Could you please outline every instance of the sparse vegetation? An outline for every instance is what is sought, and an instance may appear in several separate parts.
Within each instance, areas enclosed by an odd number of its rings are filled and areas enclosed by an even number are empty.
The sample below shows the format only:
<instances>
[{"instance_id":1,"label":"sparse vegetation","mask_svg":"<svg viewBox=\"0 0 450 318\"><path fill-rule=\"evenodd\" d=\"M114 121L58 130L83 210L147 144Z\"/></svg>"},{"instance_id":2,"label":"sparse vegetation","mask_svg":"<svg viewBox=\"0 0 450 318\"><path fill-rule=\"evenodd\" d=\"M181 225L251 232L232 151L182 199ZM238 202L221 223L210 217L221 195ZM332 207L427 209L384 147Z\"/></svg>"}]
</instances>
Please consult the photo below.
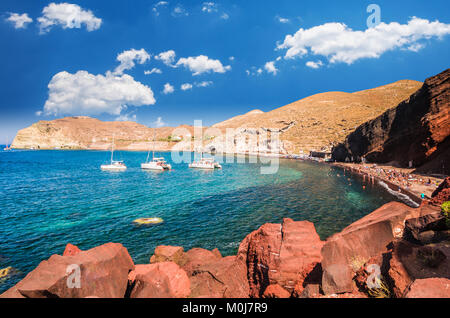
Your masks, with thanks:
<instances>
[{"instance_id":1,"label":"sparse vegetation","mask_svg":"<svg viewBox=\"0 0 450 318\"><path fill-rule=\"evenodd\" d=\"M446 201L448 202L444 202L441 207L441 210L444 215L446 219L446 225L447 229L450 229L450 201Z\"/></svg>"},{"instance_id":2,"label":"sparse vegetation","mask_svg":"<svg viewBox=\"0 0 450 318\"><path fill-rule=\"evenodd\" d=\"M368 260L366 260L360 256L353 256L350 260L350 264L353 270L354 271L356 272L357 271L363 267L367 261Z\"/></svg>"},{"instance_id":3,"label":"sparse vegetation","mask_svg":"<svg viewBox=\"0 0 450 318\"><path fill-rule=\"evenodd\" d=\"M375 298L391 298L392 296L391 292L383 277L381 276L380 278L376 278L376 282L379 287L377 288L368 288L368 293L370 297Z\"/></svg>"}]
</instances>

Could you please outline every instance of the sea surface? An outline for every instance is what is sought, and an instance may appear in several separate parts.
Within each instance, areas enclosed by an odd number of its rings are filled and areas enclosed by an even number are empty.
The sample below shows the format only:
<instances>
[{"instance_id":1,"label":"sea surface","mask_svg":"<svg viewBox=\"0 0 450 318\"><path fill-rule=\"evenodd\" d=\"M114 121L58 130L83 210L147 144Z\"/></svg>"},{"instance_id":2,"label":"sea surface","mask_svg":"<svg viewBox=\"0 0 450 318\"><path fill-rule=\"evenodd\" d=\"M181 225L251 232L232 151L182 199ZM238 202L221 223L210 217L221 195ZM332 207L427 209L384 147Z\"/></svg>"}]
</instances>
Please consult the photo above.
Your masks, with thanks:
<instances>
[{"instance_id":1,"label":"sea surface","mask_svg":"<svg viewBox=\"0 0 450 318\"><path fill-rule=\"evenodd\" d=\"M323 240L387 202L401 199L394 196L378 185L366 182L360 177L331 166L312 162L281 160L278 172L272 175L260 174L263 163L232 163L223 163L223 170L209 171L190 170L186 163L177 164L171 162L171 153L156 153L173 164L173 171L161 173L140 170L140 163L146 160L147 152L115 152L116 159L124 160L128 167L126 172L102 172L99 165L108 162L111 153L98 151L0 151L0 269L11 266L17 270L18 274L0 280L0 293L16 283L43 260L47 259L53 254L62 254L66 243L72 243L85 250L109 242L118 242L125 246L136 263L147 263L157 245L171 245L182 246L187 250L194 247L209 249L219 248L223 255L233 255L246 235L268 222L279 223L286 217L299 221L306 220L313 222ZM164 219L164 224L141 228L133 224L133 220L144 217L159 217Z\"/></svg>"}]
</instances>

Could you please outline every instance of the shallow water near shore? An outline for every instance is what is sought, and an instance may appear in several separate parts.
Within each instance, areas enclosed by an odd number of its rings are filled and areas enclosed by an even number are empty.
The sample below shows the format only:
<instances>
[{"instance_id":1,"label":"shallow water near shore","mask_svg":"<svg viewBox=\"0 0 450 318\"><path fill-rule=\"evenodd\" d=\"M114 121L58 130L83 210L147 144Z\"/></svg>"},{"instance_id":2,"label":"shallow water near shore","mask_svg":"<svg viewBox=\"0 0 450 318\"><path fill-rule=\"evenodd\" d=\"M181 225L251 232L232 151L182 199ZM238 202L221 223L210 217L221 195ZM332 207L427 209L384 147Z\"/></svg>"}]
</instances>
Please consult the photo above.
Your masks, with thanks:
<instances>
[{"instance_id":1,"label":"shallow water near shore","mask_svg":"<svg viewBox=\"0 0 450 318\"><path fill-rule=\"evenodd\" d=\"M143 171L139 168L147 154L143 152L116 152L115 157L126 162L129 170L119 173L103 172L98 167L109 160L110 152L90 151L0 151L0 268L11 266L20 271L19 275L0 282L0 292L5 291L52 254L62 254L66 243L72 243L85 250L108 242L123 243L136 263L147 263L157 245L173 245L182 246L187 250L194 247L210 249L218 248L224 256L236 253L239 244L245 236L267 222L280 223L285 216L297 221L306 220L313 222L322 239L326 238L387 202L400 200L376 184L371 184L354 175L344 175L343 170L328 165L301 161L281 160L277 175L260 175L261 163L223 163L223 169L212 172L189 169L186 163L173 164L173 171L162 173ZM156 226L140 227L133 224L134 219L159 216L165 223ZM158 153L168 161L172 163L170 153Z\"/></svg>"}]
</instances>

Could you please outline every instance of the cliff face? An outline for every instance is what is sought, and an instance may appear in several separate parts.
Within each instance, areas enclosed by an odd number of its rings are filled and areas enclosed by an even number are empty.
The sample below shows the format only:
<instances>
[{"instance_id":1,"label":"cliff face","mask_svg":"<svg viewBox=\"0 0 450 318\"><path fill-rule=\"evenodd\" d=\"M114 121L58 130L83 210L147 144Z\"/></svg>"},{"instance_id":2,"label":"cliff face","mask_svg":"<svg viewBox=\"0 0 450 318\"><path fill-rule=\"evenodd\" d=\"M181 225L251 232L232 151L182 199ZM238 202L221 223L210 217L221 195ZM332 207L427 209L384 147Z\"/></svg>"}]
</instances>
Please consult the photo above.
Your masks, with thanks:
<instances>
[{"instance_id":1,"label":"cliff face","mask_svg":"<svg viewBox=\"0 0 450 318\"><path fill-rule=\"evenodd\" d=\"M369 162L380 163L392 163L406 168L412 160L414 167L418 167L418 171L450 174L450 168L450 120L450 81L450 68L443 72L426 80L423 86L408 99L402 102L395 108L389 110L378 117L363 124L347 137L344 142L333 149L333 158L338 161L344 161L348 158L358 161L363 157Z\"/></svg>"},{"instance_id":2,"label":"cliff face","mask_svg":"<svg viewBox=\"0 0 450 318\"><path fill-rule=\"evenodd\" d=\"M23 149L27 149L31 148L38 149L89 149L102 150L110 148L113 136L115 136L115 146L117 149L132 150L146 150L153 146L153 137L155 133L155 148L159 150L169 150L176 144L181 148L191 151L191 146L187 144L171 142L168 137L173 135L182 136L193 135L193 127L187 126L177 127L179 128L166 127L153 129L134 122L104 122L94 118L81 116L79 117L68 117L51 121L40 121L27 128L20 130L16 136L12 144L12 148ZM190 136L185 138L190 140Z\"/></svg>"},{"instance_id":3,"label":"cliff face","mask_svg":"<svg viewBox=\"0 0 450 318\"><path fill-rule=\"evenodd\" d=\"M406 80L402 80L397 82L371 89L352 93L338 92L329 92L314 95L265 113L259 110L255 110L243 115L237 116L212 126L214 128L224 132L228 128L236 129L235 136L227 136L233 140L215 139L210 144L208 148L223 149L227 143L235 144L238 152L260 152L271 151L285 153L303 153L307 154L311 151L331 150L332 146L344 141L346 136L357 127L368 120L375 118L388 109L396 106L420 88L421 82ZM280 143L272 143L270 137L272 133L278 133Z\"/></svg>"}]
</instances>

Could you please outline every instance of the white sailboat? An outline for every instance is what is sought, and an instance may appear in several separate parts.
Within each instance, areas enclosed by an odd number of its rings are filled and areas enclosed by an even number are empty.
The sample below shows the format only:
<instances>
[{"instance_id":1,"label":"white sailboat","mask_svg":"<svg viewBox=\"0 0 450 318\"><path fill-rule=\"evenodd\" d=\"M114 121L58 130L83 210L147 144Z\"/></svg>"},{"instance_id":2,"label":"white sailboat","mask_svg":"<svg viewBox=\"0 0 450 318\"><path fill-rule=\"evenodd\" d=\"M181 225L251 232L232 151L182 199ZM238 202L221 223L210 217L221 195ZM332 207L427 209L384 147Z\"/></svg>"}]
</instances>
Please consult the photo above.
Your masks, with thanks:
<instances>
[{"instance_id":1,"label":"white sailboat","mask_svg":"<svg viewBox=\"0 0 450 318\"><path fill-rule=\"evenodd\" d=\"M220 169L223 167L217 162L215 162L213 158L204 158L203 156L203 152L201 152L201 156L200 160L194 161L190 164L189 163L189 168L199 169L212 170L216 169Z\"/></svg>"},{"instance_id":2,"label":"white sailboat","mask_svg":"<svg viewBox=\"0 0 450 318\"><path fill-rule=\"evenodd\" d=\"M146 162L141 164L141 169L148 170L163 171L167 170L171 170L171 165L167 163L164 159L165 158L156 158L154 155L155 135L155 130L154 132L153 142L152 161L149 162L150 151L149 149L146 161Z\"/></svg>"},{"instance_id":3,"label":"white sailboat","mask_svg":"<svg viewBox=\"0 0 450 318\"><path fill-rule=\"evenodd\" d=\"M8 145L9 136L7 142L5 149L4 147L4 151L11 151L12 149L10 145Z\"/></svg>"},{"instance_id":4,"label":"white sailboat","mask_svg":"<svg viewBox=\"0 0 450 318\"><path fill-rule=\"evenodd\" d=\"M114 135L111 147L111 159L110 164L101 165L101 169L107 171L125 171L127 168L123 161L116 161L113 159L114 149Z\"/></svg>"}]
</instances>

